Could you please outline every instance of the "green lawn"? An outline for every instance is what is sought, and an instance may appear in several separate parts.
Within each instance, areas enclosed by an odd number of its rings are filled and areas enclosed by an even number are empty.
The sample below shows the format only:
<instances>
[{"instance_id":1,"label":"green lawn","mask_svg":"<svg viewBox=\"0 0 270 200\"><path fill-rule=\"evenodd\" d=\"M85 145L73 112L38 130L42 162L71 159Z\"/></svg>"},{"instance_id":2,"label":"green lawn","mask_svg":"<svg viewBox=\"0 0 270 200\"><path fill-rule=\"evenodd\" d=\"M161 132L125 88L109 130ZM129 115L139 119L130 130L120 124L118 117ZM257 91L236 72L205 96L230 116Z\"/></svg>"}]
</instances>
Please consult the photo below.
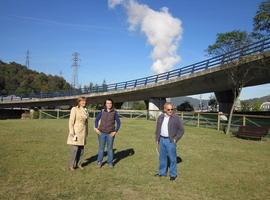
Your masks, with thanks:
<instances>
[{"instance_id":1,"label":"green lawn","mask_svg":"<svg viewBox=\"0 0 270 200\"><path fill-rule=\"evenodd\" d=\"M253 199L269 199L270 195L270 140L264 141L253 141L234 138L212 129L189 127L185 127L186 133L178 145L178 155L182 157L182 162L178 164L178 170L181 174L174 183L165 178L154 177L158 163L155 149L154 132L155 122L143 120L123 120L121 130L115 141L116 154L122 156L112 170L105 165L102 169L97 168L94 157L97 152L97 138L93 131L92 120L90 122L88 142L84 158L87 163L84 170L77 170L73 172L67 170L67 162L69 155L69 148L66 144L68 120L2 120L0 124L0 151L1 155L0 164L0 199L98 199L108 199L112 200L121 199L135 200L154 199L208 200L213 199L217 200L226 199L230 200ZM134 154L128 154L134 150Z\"/></svg>"}]
</instances>

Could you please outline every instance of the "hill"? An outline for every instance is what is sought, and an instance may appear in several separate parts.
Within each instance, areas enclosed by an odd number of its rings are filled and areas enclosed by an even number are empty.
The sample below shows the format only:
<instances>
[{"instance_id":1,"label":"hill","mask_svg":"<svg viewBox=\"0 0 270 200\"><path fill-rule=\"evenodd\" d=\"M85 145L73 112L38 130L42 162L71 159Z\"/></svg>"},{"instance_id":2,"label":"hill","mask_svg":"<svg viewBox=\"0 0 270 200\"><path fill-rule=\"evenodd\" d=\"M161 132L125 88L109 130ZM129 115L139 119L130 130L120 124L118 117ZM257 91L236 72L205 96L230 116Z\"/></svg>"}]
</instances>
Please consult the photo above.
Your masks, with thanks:
<instances>
[{"instance_id":1,"label":"hill","mask_svg":"<svg viewBox=\"0 0 270 200\"><path fill-rule=\"evenodd\" d=\"M173 97L175 98L171 98L172 103L176 106L181 104L187 101L193 106L195 110L198 109L199 109L200 101L200 100L195 98L189 97ZM269 95L258 98L254 98L245 100L241 100L241 102L243 102L247 103L251 105L258 103L259 105L265 102L270 102L270 95ZM204 108L206 108L207 105L209 100L203 99L201 100Z\"/></svg>"},{"instance_id":2,"label":"hill","mask_svg":"<svg viewBox=\"0 0 270 200\"><path fill-rule=\"evenodd\" d=\"M0 60L0 95L12 95L33 94L42 92L44 93L48 92L68 90L72 86L63 78L58 76L48 75L44 73L31 70L24 66L20 64L14 62L6 63Z\"/></svg>"},{"instance_id":3,"label":"hill","mask_svg":"<svg viewBox=\"0 0 270 200\"><path fill-rule=\"evenodd\" d=\"M259 102L260 103L266 102L270 102L270 95L266 95L268 96L264 96L259 98L255 98L244 100L242 101L247 102L252 104L253 103Z\"/></svg>"},{"instance_id":4,"label":"hill","mask_svg":"<svg viewBox=\"0 0 270 200\"><path fill-rule=\"evenodd\" d=\"M186 101L187 101L193 106L195 110L198 109L199 109L200 101L200 100L195 98L189 97L173 97L175 98L171 98L171 102L176 106L177 106L185 102ZM201 102L204 108L207 108L208 102L209 100L202 99Z\"/></svg>"}]
</instances>

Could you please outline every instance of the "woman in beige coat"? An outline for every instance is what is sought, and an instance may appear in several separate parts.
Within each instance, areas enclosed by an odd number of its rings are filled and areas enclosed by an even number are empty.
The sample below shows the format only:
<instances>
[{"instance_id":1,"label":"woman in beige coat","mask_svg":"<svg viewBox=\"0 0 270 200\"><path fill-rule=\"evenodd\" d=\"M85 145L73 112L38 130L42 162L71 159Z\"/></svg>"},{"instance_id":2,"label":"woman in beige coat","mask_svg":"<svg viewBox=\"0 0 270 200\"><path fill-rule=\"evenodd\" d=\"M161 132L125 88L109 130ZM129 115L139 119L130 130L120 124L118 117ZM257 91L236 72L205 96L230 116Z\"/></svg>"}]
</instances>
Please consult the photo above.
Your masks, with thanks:
<instances>
[{"instance_id":1,"label":"woman in beige coat","mask_svg":"<svg viewBox=\"0 0 270 200\"><path fill-rule=\"evenodd\" d=\"M81 166L80 158L82 157L84 150L84 145L86 144L86 140L88 133L88 115L89 117L86 107L86 99L85 97L81 97L77 99L77 105L72 108L70 113L69 124L69 133L67 141L67 145L71 145L71 155L69 163L69 169L73 171L74 169L78 167L83 170L82 164Z\"/></svg>"}]
</instances>

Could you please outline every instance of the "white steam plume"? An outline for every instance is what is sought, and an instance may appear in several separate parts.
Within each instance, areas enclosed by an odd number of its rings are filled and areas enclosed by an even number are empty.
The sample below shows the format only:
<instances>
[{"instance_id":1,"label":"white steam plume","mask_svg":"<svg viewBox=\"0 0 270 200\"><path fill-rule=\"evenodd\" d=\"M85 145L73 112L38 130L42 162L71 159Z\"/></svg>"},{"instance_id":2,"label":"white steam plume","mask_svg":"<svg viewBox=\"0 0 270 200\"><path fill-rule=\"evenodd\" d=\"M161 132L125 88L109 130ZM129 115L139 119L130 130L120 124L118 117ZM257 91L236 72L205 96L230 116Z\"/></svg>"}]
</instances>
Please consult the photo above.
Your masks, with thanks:
<instances>
[{"instance_id":1,"label":"white steam plume","mask_svg":"<svg viewBox=\"0 0 270 200\"><path fill-rule=\"evenodd\" d=\"M153 47L153 51L151 53L151 57L153 61L152 70L156 73L161 73L172 69L174 65L180 61L180 57L177 53L177 49L183 32L181 20L172 16L169 12L168 8L164 7L159 10L161 11L156 11L148 7L147 5L138 3L136 0L108 0L108 4L109 8L113 8L118 5L122 5L125 9L127 13L128 17L129 29L131 31L136 31L138 28L147 38L147 42Z\"/></svg>"}]
</instances>

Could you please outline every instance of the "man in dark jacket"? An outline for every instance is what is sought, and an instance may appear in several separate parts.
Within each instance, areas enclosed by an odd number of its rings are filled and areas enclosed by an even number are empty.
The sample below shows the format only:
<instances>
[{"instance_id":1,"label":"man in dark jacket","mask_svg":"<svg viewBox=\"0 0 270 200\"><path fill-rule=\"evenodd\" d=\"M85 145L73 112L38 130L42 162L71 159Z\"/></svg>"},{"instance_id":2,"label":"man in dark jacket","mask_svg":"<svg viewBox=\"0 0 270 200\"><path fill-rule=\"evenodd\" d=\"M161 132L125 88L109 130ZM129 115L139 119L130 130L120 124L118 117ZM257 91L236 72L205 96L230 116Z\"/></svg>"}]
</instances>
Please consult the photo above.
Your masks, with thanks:
<instances>
[{"instance_id":1,"label":"man in dark jacket","mask_svg":"<svg viewBox=\"0 0 270 200\"><path fill-rule=\"evenodd\" d=\"M155 136L156 134L156 142L158 146L159 150L159 172L156 176L166 176L167 174L167 157L169 158L170 164L169 169L170 167L170 180L173 181L176 179L177 175L177 163L176 144L182 136L183 136L184 132L183 124L181 120L173 111L173 105L170 103L165 103L164 107L164 111L165 113L160 115L158 118L157 122Z\"/></svg>"},{"instance_id":2,"label":"man in dark jacket","mask_svg":"<svg viewBox=\"0 0 270 200\"><path fill-rule=\"evenodd\" d=\"M98 162L98 166L101 167L104 153L104 149L107 142L108 163L109 167L113 169L113 144L115 136L120 128L121 124L117 111L114 110L113 103L112 99L107 99L104 103L104 108L97 116L95 122L95 130L98 135L99 145L98 156L97 160ZM115 121L117 125L115 128Z\"/></svg>"}]
</instances>

